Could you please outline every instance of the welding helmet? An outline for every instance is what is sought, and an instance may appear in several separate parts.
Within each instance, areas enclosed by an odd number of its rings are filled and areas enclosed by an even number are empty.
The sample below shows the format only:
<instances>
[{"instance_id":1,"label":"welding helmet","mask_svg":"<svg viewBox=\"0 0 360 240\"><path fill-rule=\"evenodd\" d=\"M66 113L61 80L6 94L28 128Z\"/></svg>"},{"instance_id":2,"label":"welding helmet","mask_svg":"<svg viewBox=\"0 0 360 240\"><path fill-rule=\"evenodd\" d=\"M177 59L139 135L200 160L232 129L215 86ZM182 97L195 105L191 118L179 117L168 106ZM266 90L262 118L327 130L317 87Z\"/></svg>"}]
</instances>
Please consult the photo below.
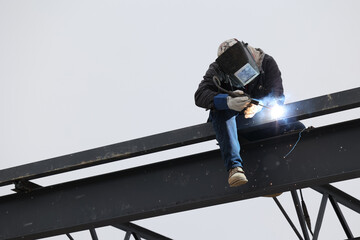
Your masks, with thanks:
<instances>
[{"instance_id":1,"label":"welding helmet","mask_svg":"<svg viewBox=\"0 0 360 240\"><path fill-rule=\"evenodd\" d=\"M238 41L237 39L231 39L224 42L219 46L218 53L218 57L216 60L221 70L230 77L230 80L233 86L240 88L245 86L255 79L260 73L260 71L251 53L247 47L246 43Z\"/></svg>"}]
</instances>

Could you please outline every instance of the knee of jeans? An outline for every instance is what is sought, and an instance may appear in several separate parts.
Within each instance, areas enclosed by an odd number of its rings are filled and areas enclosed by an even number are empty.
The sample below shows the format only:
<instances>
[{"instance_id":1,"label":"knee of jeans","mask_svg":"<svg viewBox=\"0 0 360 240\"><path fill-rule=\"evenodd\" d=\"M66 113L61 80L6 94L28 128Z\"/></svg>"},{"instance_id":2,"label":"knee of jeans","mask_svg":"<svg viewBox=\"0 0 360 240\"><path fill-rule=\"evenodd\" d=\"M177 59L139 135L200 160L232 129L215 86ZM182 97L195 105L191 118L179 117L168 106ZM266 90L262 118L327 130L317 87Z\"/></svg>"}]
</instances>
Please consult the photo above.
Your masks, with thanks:
<instances>
[{"instance_id":1,"label":"knee of jeans","mask_svg":"<svg viewBox=\"0 0 360 240\"><path fill-rule=\"evenodd\" d=\"M210 113L209 117L210 121L225 120L225 121L237 116L239 113L235 111L228 109L230 110L212 110Z\"/></svg>"}]
</instances>

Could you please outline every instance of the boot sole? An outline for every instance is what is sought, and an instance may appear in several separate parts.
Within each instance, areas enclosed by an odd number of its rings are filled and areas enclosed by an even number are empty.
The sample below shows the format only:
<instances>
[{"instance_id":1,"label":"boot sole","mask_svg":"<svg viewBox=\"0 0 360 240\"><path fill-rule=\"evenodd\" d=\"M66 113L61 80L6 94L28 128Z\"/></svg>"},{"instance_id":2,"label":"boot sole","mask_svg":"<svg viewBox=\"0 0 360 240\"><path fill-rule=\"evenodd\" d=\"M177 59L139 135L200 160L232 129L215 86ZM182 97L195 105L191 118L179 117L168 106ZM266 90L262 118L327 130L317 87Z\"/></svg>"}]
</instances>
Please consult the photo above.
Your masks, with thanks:
<instances>
[{"instance_id":1,"label":"boot sole","mask_svg":"<svg viewBox=\"0 0 360 240\"><path fill-rule=\"evenodd\" d=\"M265 195L262 197L273 197L271 198L276 197L277 197L281 195L283 193L277 193L275 194Z\"/></svg>"},{"instance_id":2,"label":"boot sole","mask_svg":"<svg viewBox=\"0 0 360 240\"><path fill-rule=\"evenodd\" d=\"M243 185L247 183L249 181L246 179L241 179L243 180L238 180L231 182L229 182L230 187L235 187Z\"/></svg>"}]
</instances>

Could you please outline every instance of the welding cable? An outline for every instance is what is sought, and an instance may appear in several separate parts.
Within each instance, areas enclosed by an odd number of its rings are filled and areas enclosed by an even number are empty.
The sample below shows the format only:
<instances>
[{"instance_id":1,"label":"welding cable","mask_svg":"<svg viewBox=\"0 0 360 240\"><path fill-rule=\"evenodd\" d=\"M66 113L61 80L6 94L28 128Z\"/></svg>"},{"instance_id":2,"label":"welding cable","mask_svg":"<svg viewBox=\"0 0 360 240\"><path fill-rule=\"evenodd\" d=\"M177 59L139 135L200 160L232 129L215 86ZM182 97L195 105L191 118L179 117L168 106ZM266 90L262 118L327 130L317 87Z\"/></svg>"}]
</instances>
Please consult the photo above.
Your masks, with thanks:
<instances>
[{"instance_id":1,"label":"welding cable","mask_svg":"<svg viewBox=\"0 0 360 240\"><path fill-rule=\"evenodd\" d=\"M221 84L220 80L216 75L214 76L213 77L213 81L215 85L218 89L224 93L228 94L230 96L236 98L234 97L239 97L238 95L231 91L229 91L225 89L220 86ZM245 93L243 94L246 96L248 96Z\"/></svg>"},{"instance_id":2,"label":"welding cable","mask_svg":"<svg viewBox=\"0 0 360 240\"><path fill-rule=\"evenodd\" d=\"M286 158L294 149L300 140L301 139L301 135L304 130L306 130L306 128L303 128L305 129L301 129L303 130L299 132L299 136L298 139L292 148L283 158Z\"/></svg>"}]
</instances>

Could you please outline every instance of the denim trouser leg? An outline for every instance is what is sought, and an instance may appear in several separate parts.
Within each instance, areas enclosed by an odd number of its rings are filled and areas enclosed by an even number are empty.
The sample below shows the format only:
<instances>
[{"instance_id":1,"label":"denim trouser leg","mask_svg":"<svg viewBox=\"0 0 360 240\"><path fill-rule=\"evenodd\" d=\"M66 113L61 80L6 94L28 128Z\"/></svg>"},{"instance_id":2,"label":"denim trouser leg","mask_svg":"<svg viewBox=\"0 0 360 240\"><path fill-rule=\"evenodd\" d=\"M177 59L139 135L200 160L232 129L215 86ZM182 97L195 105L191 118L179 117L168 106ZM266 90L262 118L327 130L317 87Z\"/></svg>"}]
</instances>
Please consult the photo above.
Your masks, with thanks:
<instances>
[{"instance_id":1,"label":"denim trouser leg","mask_svg":"<svg viewBox=\"0 0 360 240\"><path fill-rule=\"evenodd\" d=\"M242 167L242 159L240 156L240 145L238 139L236 120L237 115L238 117L238 112L231 110L214 110L210 112L210 118L212 122L214 130L216 134L216 138L220 146L222 157L225 163L225 166L228 171L235 167Z\"/></svg>"}]
</instances>

